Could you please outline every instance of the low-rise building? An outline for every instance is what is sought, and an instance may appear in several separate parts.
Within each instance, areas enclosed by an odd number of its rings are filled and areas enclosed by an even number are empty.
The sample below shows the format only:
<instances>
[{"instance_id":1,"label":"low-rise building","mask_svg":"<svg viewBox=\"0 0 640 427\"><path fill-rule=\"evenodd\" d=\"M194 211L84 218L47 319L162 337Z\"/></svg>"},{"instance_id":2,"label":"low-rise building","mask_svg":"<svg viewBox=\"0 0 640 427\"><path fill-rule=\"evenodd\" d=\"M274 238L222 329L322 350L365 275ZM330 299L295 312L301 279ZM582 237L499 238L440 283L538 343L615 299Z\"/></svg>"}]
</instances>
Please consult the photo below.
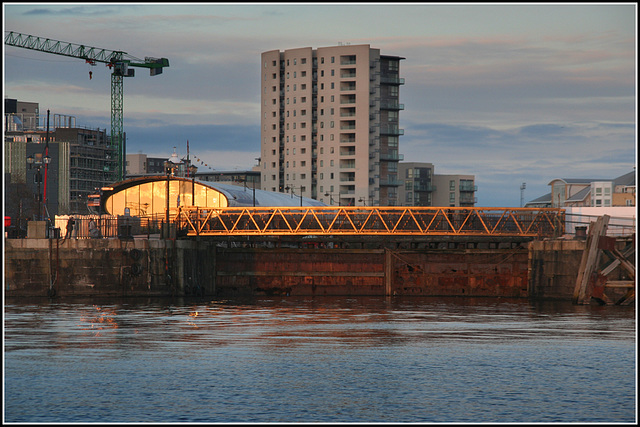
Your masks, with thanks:
<instances>
[{"instance_id":1,"label":"low-rise building","mask_svg":"<svg viewBox=\"0 0 640 427\"><path fill-rule=\"evenodd\" d=\"M551 186L551 192L526 203L524 207L613 207L636 206L636 172L633 171L613 179L591 179L557 178L550 181L548 185Z\"/></svg>"},{"instance_id":2,"label":"low-rise building","mask_svg":"<svg viewBox=\"0 0 640 427\"><path fill-rule=\"evenodd\" d=\"M126 164L125 168L126 172L126 176L138 176L150 174L160 174L164 173L164 162L167 159L154 157L149 157L145 154L141 153L135 154L126 154Z\"/></svg>"}]
</instances>

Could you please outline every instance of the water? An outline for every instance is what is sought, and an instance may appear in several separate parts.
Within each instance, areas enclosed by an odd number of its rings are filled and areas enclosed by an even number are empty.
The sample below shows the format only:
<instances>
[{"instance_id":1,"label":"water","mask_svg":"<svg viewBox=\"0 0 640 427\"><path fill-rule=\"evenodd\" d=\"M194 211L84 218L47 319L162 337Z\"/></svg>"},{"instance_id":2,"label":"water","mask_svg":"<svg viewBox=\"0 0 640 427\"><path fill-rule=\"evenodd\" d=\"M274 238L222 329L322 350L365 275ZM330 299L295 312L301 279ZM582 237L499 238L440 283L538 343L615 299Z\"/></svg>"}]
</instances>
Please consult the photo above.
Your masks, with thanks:
<instances>
[{"instance_id":1,"label":"water","mask_svg":"<svg viewBox=\"0 0 640 427\"><path fill-rule=\"evenodd\" d=\"M377 298L286 298L245 301L173 300L5 301L4 422L28 423L63 422L165 422L264 423L325 422L330 423L527 422L611 422L632 423L636 421L636 307L574 306L570 303L501 299Z\"/></svg>"}]
</instances>

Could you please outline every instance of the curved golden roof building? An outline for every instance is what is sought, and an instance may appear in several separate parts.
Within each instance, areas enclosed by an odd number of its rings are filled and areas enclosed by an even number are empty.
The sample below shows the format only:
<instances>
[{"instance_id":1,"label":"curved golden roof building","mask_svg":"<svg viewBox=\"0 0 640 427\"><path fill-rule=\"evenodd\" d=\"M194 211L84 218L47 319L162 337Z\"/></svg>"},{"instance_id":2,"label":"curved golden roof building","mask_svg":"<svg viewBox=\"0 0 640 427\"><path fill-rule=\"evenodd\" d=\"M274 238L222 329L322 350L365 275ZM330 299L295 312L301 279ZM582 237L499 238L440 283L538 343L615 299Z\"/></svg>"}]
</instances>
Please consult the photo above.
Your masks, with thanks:
<instances>
[{"instance_id":1,"label":"curved golden roof building","mask_svg":"<svg viewBox=\"0 0 640 427\"><path fill-rule=\"evenodd\" d=\"M100 200L100 212L112 215L150 216L166 214L168 196L170 214L174 212L181 206L196 206L200 208L248 207L307 206L327 206L316 200L289 194L272 192L215 182L207 182L172 176L169 180L164 176L146 176L121 181L107 188L103 188ZM167 193L167 183L169 189Z\"/></svg>"}]
</instances>

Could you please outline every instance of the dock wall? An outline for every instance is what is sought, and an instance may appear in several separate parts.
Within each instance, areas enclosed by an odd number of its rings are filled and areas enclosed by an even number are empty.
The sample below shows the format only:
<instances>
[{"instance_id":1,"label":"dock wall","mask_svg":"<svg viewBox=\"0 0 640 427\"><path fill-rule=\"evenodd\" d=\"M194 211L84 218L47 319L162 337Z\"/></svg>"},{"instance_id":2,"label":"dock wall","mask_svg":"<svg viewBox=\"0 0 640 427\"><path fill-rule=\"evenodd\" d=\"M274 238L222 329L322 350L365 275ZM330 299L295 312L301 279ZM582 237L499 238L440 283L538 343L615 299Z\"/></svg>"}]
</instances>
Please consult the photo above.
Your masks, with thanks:
<instances>
[{"instance_id":1,"label":"dock wall","mask_svg":"<svg viewBox=\"0 0 640 427\"><path fill-rule=\"evenodd\" d=\"M581 240L554 240L502 245L491 247L458 243L438 247L357 249L343 248L226 247L219 242L211 241L147 239L85 239L73 240L51 239L5 239L5 266L4 289L6 297L35 296L112 296L265 295L381 295L521 297L571 299L585 242Z\"/></svg>"},{"instance_id":2,"label":"dock wall","mask_svg":"<svg viewBox=\"0 0 640 427\"><path fill-rule=\"evenodd\" d=\"M584 240L557 240L532 241L529 245L529 282L528 295L535 299L571 299L573 294L585 244Z\"/></svg>"},{"instance_id":3,"label":"dock wall","mask_svg":"<svg viewBox=\"0 0 640 427\"><path fill-rule=\"evenodd\" d=\"M6 296L113 296L178 296L192 293L212 294L215 274L215 247L190 241L150 239L92 239L5 239L5 258L4 291Z\"/></svg>"}]
</instances>

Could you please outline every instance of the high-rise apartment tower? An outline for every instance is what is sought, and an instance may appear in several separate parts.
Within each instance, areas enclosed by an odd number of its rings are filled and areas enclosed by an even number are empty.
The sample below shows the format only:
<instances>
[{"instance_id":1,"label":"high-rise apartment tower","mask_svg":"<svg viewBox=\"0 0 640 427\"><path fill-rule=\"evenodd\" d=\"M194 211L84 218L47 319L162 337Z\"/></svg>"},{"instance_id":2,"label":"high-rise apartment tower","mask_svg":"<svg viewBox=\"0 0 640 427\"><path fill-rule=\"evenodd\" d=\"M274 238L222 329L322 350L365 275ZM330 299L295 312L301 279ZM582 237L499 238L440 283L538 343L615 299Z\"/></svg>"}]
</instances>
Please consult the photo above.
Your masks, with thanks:
<instances>
[{"instance_id":1,"label":"high-rise apartment tower","mask_svg":"<svg viewBox=\"0 0 640 427\"><path fill-rule=\"evenodd\" d=\"M381 55L379 50L366 45L343 45L314 49L308 47L282 51L276 50L261 53L261 158L262 190L286 192L316 199L331 205L353 206L357 205L378 206L397 205L399 136L404 132L399 127L399 112L404 107L399 102L399 88L405 81L399 77L399 64L403 57Z\"/></svg>"}]
</instances>

